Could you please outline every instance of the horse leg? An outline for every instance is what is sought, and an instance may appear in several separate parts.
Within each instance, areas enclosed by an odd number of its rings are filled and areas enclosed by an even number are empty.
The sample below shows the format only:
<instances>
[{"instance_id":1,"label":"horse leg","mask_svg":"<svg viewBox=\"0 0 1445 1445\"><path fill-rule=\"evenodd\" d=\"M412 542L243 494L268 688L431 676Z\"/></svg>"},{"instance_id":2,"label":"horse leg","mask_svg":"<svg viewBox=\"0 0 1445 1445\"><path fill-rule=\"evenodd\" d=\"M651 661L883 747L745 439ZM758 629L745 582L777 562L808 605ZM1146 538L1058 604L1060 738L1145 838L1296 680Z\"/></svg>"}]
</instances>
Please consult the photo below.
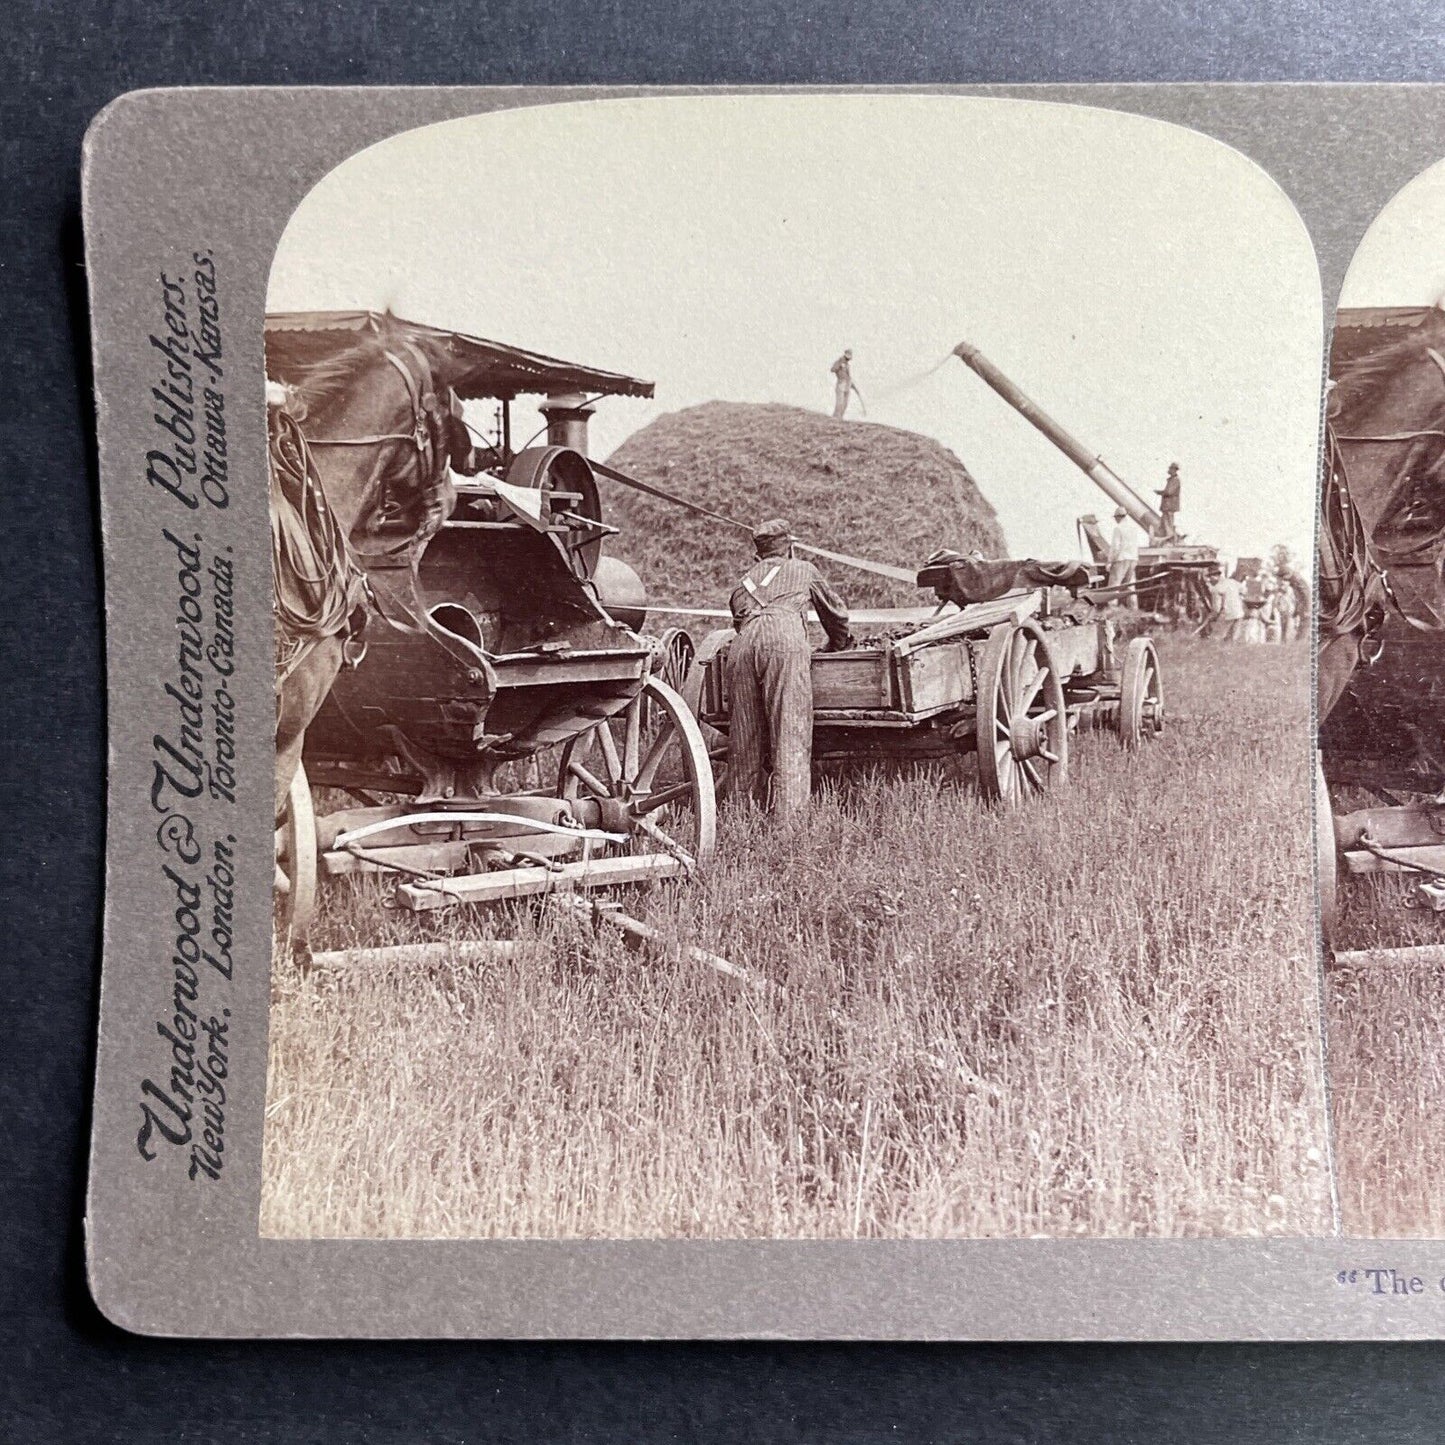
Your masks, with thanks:
<instances>
[{"instance_id":1,"label":"horse leg","mask_svg":"<svg viewBox=\"0 0 1445 1445\"><path fill-rule=\"evenodd\" d=\"M343 638L338 635L323 639L312 648L282 684L277 701L275 818L282 817L292 782L299 764L306 730L325 700L341 668L343 656Z\"/></svg>"}]
</instances>

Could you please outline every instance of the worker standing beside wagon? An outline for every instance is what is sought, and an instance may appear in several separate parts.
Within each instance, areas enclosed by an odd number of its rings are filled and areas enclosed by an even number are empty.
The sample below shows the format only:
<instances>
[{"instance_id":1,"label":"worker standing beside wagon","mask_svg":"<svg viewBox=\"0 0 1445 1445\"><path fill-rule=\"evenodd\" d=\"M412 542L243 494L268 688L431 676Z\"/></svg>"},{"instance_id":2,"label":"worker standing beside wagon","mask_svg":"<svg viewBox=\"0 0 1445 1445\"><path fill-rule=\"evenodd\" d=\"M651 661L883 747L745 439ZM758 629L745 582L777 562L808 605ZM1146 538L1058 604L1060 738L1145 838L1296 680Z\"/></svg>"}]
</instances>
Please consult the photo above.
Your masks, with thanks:
<instances>
[{"instance_id":1,"label":"worker standing beside wagon","mask_svg":"<svg viewBox=\"0 0 1445 1445\"><path fill-rule=\"evenodd\" d=\"M1113 590L1116 605L1137 606L1136 586L1140 543L1139 533L1122 506L1114 512L1115 526L1109 543L1107 587Z\"/></svg>"},{"instance_id":2,"label":"worker standing beside wagon","mask_svg":"<svg viewBox=\"0 0 1445 1445\"><path fill-rule=\"evenodd\" d=\"M1243 585L1237 578L1226 575L1222 566L1214 565L1209 570L1211 602L1211 613L1199 630L1203 635L1220 638L1226 641L1235 642L1243 640L1243 623L1245 616Z\"/></svg>"},{"instance_id":3,"label":"worker standing beside wagon","mask_svg":"<svg viewBox=\"0 0 1445 1445\"><path fill-rule=\"evenodd\" d=\"M806 613L812 608L828 636L828 650L840 651L852 646L845 604L814 565L792 555L794 538L787 522L777 518L760 526L752 535L758 558L731 594L730 606L737 634L728 651L727 682L731 722L728 743L729 788L735 798L753 798L784 818L795 816L805 808L810 797L813 719L811 652L806 630Z\"/></svg>"}]
</instances>

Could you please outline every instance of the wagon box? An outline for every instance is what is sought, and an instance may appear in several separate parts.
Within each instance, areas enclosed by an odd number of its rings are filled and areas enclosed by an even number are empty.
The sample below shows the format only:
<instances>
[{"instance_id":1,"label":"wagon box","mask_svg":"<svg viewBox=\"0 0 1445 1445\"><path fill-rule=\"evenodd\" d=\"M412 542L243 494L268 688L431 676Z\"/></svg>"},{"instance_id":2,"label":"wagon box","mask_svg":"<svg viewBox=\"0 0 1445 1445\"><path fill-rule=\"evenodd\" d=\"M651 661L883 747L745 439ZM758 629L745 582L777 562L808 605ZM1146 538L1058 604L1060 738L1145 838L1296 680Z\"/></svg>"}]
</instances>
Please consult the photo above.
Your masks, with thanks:
<instances>
[{"instance_id":1,"label":"wagon box","mask_svg":"<svg viewBox=\"0 0 1445 1445\"><path fill-rule=\"evenodd\" d=\"M843 651L814 653L811 662L815 758L926 758L976 751L983 792L1011 803L1040 792L1066 774L1069 735L1080 728L1113 727L1129 747L1157 733L1163 726L1164 704L1157 654L1150 638L1133 638L1120 660L1114 623L1085 600L1055 607L1048 587L1018 589L997 599L966 605L895 637ZM696 692L703 722L724 732L729 725L726 642L710 650Z\"/></svg>"}]
</instances>

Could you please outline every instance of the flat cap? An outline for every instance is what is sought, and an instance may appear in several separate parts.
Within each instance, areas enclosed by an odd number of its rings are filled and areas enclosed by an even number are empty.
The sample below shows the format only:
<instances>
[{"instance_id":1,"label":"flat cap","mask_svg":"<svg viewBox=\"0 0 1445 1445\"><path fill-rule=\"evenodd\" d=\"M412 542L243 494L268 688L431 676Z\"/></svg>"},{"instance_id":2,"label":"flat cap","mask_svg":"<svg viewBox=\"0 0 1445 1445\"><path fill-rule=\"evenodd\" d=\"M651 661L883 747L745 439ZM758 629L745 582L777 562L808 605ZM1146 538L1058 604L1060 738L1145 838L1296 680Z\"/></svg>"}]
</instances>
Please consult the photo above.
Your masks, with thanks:
<instances>
[{"instance_id":1,"label":"flat cap","mask_svg":"<svg viewBox=\"0 0 1445 1445\"><path fill-rule=\"evenodd\" d=\"M761 542L778 538L785 538L789 540L795 540L789 521L779 518L775 518L764 522L754 529L752 535L754 542Z\"/></svg>"}]
</instances>

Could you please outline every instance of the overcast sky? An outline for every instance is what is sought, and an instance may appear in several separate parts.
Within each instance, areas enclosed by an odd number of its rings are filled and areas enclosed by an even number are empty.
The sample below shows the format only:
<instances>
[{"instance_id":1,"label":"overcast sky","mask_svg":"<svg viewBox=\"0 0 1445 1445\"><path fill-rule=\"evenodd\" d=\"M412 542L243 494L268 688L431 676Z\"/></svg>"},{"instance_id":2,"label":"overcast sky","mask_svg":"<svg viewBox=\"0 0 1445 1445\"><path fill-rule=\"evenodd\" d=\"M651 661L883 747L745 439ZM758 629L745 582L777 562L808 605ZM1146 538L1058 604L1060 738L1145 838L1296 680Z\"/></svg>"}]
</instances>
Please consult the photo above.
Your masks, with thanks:
<instances>
[{"instance_id":1,"label":"overcast sky","mask_svg":"<svg viewBox=\"0 0 1445 1445\"><path fill-rule=\"evenodd\" d=\"M1423 172L1395 195L1372 224L1353 257L1342 288L1342 307L1432 305L1445 299L1445 162Z\"/></svg>"},{"instance_id":2,"label":"overcast sky","mask_svg":"<svg viewBox=\"0 0 1445 1445\"><path fill-rule=\"evenodd\" d=\"M1309 555L1322 340L1318 274L1308 236L1289 202L1254 164L1213 140L1162 123L1110 112L1024 101L908 96L770 96L599 101L516 110L413 130L357 154L328 175L304 200L282 239L271 278L268 309L374 308L656 381L656 401L605 400L592 426L599 458L658 414L713 399L831 407L830 362L849 346L870 419L934 436L964 459L998 513L1014 556L1075 556L1075 516L1109 505L1080 472L954 359L913 386L904 385L967 338L1152 502L1171 459L1183 470L1185 530L1232 553L1258 554L1280 540ZM929 505L899 477L899 508ZM536 418L524 402L515 425L524 437Z\"/></svg>"}]
</instances>

